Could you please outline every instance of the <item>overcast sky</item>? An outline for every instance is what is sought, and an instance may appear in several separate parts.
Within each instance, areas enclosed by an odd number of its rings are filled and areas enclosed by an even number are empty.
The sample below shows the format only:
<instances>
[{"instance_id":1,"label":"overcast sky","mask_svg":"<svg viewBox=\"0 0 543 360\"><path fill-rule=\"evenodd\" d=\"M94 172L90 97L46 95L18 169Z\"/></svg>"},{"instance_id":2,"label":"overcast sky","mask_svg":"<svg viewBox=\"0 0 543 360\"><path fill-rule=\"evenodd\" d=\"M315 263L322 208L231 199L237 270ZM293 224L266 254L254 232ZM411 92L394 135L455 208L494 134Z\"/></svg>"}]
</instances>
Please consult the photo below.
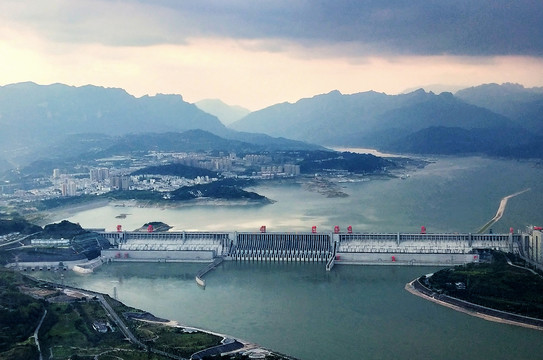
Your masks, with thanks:
<instances>
[{"instance_id":1,"label":"overcast sky","mask_svg":"<svg viewBox=\"0 0 543 360\"><path fill-rule=\"evenodd\" d=\"M123 88L135 96L160 93L182 94L186 101L193 102L206 98L218 98L232 105L240 105L254 110L280 102L296 100L337 89L346 94L370 90L394 94L412 88L436 84L449 85L452 89L488 83L517 82L529 87L543 86L543 0L333 0L327 1L265 0L1 0L0 5L0 85L31 80L39 84L61 83L78 86L89 84Z\"/></svg>"}]
</instances>

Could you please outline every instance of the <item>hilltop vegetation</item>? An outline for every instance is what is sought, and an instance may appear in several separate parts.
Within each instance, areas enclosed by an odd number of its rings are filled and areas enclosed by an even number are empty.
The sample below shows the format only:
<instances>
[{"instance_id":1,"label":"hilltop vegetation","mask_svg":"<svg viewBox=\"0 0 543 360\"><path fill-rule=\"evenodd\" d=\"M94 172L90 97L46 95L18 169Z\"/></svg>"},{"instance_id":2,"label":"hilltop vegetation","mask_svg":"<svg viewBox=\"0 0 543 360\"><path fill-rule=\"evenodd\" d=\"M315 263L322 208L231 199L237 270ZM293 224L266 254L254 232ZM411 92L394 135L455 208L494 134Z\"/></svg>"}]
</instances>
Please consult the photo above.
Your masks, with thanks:
<instances>
[{"instance_id":1,"label":"hilltop vegetation","mask_svg":"<svg viewBox=\"0 0 543 360\"><path fill-rule=\"evenodd\" d=\"M171 200L178 201L191 200L201 198L221 199L228 200L246 200L262 202L269 202L270 200L263 196L254 192L243 190L241 187L249 184L249 182L232 179L224 179L220 181L215 181L208 184L199 184L191 186L183 187L171 192Z\"/></svg>"},{"instance_id":2,"label":"hilltop vegetation","mask_svg":"<svg viewBox=\"0 0 543 360\"><path fill-rule=\"evenodd\" d=\"M42 228L36 225L32 224L26 220L21 218L15 219L0 219L0 236L3 235L16 232L23 234L31 234L42 230Z\"/></svg>"},{"instance_id":3,"label":"hilltop vegetation","mask_svg":"<svg viewBox=\"0 0 543 360\"><path fill-rule=\"evenodd\" d=\"M495 309L501 310L527 316L543 319L543 278L524 269L508 265L505 254L498 252L493 252L493 263L473 263L439 271L424 280L434 291L465 300L469 302Z\"/></svg>"},{"instance_id":4,"label":"hilltop vegetation","mask_svg":"<svg viewBox=\"0 0 543 360\"><path fill-rule=\"evenodd\" d=\"M300 163L300 171L306 174L310 174L323 171L345 171L359 174L379 172L388 167L392 168L398 166L391 160L389 160L369 154L360 154L348 152L337 152L316 151L308 153Z\"/></svg>"},{"instance_id":5,"label":"hilltop vegetation","mask_svg":"<svg viewBox=\"0 0 543 360\"><path fill-rule=\"evenodd\" d=\"M2 358L36 359L38 353L36 348L26 341L33 332L37 325L46 307L45 302L37 300L28 295L22 294L19 290L20 282L17 281L15 274L4 269L0 268L0 354Z\"/></svg>"}]
</instances>

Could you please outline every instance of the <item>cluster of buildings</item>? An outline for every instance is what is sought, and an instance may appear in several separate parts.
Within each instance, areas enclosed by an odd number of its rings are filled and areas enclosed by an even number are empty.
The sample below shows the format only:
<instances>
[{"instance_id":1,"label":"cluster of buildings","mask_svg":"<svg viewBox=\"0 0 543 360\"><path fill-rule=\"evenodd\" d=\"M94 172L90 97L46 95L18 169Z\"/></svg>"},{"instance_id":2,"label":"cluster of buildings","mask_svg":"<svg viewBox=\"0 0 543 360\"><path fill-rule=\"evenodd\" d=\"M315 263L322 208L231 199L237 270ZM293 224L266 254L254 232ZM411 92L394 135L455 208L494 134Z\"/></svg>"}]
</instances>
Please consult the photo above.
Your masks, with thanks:
<instances>
[{"instance_id":1,"label":"cluster of buildings","mask_svg":"<svg viewBox=\"0 0 543 360\"><path fill-rule=\"evenodd\" d=\"M54 169L50 178L34 179L33 184L3 186L0 195L3 201L29 202L46 199L94 194L99 195L116 190L143 190L163 192L173 191L181 187L209 183L218 179L208 176L200 176L190 179L181 177L156 174L157 175L133 176L129 174L141 168L163 164L178 163L194 167L202 168L219 173L227 177L240 177L260 179L269 179L285 177L294 177L300 175L300 165L290 163L286 160L277 160L267 154L249 154L239 157L234 153L224 153L220 152L216 154L200 153L149 152L148 154L135 158L124 157L120 156L97 160L94 166L88 167L83 164L77 166L82 171L75 173L68 173L59 168Z\"/></svg>"},{"instance_id":2,"label":"cluster of buildings","mask_svg":"<svg viewBox=\"0 0 543 360\"><path fill-rule=\"evenodd\" d=\"M177 162L184 165L202 168L212 171L220 172L227 176L241 176L239 175L263 179L279 177L288 177L300 175L300 165L294 164L276 164L270 155L254 154L248 154L238 158L235 153L223 154L220 153L218 157L212 157L202 154L184 154L180 156L176 153L174 156ZM246 172L250 170L249 174Z\"/></svg>"},{"instance_id":3,"label":"cluster of buildings","mask_svg":"<svg viewBox=\"0 0 543 360\"><path fill-rule=\"evenodd\" d=\"M272 178L284 176L300 176L300 165L286 164L284 165L275 165L261 166L261 170L260 175L263 178Z\"/></svg>"}]
</instances>

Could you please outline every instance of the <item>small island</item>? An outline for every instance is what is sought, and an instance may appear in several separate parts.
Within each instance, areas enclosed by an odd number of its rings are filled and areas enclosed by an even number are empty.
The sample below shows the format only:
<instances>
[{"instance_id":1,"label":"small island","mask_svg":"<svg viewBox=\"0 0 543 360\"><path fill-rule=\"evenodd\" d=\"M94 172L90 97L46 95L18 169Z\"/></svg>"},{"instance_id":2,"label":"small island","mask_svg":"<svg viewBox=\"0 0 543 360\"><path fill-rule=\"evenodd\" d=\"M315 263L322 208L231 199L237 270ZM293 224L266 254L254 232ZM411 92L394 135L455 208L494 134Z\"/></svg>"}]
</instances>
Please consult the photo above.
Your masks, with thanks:
<instances>
[{"instance_id":1,"label":"small island","mask_svg":"<svg viewBox=\"0 0 543 360\"><path fill-rule=\"evenodd\" d=\"M134 231L145 232L165 232L171 229L172 227L162 222L157 221L154 221L146 223L142 226Z\"/></svg>"}]
</instances>

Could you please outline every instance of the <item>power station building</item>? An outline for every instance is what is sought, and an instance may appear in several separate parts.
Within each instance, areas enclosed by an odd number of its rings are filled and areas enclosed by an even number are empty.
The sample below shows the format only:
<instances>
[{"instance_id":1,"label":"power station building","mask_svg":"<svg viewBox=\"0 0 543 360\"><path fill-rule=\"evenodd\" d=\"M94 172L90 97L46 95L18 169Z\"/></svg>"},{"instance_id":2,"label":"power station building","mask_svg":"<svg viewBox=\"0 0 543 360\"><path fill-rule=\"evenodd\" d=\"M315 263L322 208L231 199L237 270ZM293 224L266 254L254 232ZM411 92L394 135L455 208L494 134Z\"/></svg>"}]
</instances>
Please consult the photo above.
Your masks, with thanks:
<instances>
[{"instance_id":1,"label":"power station building","mask_svg":"<svg viewBox=\"0 0 543 360\"><path fill-rule=\"evenodd\" d=\"M525 255L528 259L540 265L543 265L543 249L542 238L543 232L540 227L535 227L530 234L525 236L525 244L524 242Z\"/></svg>"}]
</instances>

